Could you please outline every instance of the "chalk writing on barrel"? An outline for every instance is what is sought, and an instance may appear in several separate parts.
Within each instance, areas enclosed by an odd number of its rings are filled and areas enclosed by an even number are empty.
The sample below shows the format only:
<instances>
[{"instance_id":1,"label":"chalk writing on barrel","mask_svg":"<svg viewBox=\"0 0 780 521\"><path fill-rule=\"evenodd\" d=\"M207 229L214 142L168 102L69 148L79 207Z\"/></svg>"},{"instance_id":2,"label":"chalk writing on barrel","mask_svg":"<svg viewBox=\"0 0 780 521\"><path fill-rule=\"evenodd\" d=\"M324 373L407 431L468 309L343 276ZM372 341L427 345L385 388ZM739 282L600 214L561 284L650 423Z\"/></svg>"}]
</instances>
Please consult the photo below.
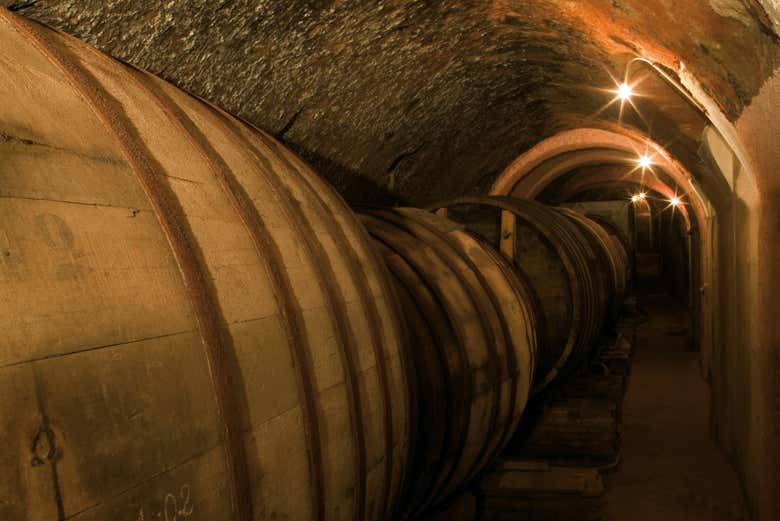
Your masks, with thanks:
<instances>
[{"instance_id":1,"label":"chalk writing on barrel","mask_svg":"<svg viewBox=\"0 0 780 521\"><path fill-rule=\"evenodd\" d=\"M191 488L189 484L185 484L180 488L178 496L170 492L165 493L162 506L162 510L156 513L155 518L167 521L180 521L189 517L193 514L194 509L191 503ZM140 507L136 521L146 521L145 512L144 507Z\"/></svg>"}]
</instances>

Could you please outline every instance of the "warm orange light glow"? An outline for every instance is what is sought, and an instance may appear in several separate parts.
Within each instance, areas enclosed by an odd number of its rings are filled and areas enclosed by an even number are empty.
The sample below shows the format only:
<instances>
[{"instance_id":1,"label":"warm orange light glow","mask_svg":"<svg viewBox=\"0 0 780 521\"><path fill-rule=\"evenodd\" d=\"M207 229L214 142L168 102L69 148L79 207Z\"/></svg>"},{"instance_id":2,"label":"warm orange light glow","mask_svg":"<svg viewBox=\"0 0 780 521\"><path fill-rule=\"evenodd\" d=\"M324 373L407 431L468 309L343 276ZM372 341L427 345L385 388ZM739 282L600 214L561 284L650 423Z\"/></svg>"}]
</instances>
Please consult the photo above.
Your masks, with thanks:
<instances>
[{"instance_id":1,"label":"warm orange light glow","mask_svg":"<svg viewBox=\"0 0 780 521\"><path fill-rule=\"evenodd\" d=\"M674 207L678 207L681 203L681 201L679 197L675 196L668 202Z\"/></svg>"},{"instance_id":2,"label":"warm orange light glow","mask_svg":"<svg viewBox=\"0 0 780 521\"><path fill-rule=\"evenodd\" d=\"M633 94L633 89L629 84L625 82L618 86L617 94L621 101L626 101L630 99Z\"/></svg>"},{"instance_id":3,"label":"warm orange light glow","mask_svg":"<svg viewBox=\"0 0 780 521\"><path fill-rule=\"evenodd\" d=\"M638 195L640 199L646 199L647 195L645 192L640 192Z\"/></svg>"},{"instance_id":4,"label":"warm orange light glow","mask_svg":"<svg viewBox=\"0 0 780 521\"><path fill-rule=\"evenodd\" d=\"M632 195L631 197L631 201L632 203L636 203L640 200L640 196L638 195Z\"/></svg>"},{"instance_id":5,"label":"warm orange light glow","mask_svg":"<svg viewBox=\"0 0 780 521\"><path fill-rule=\"evenodd\" d=\"M650 156L646 154L645 154L638 159L639 166L645 169L649 168L652 164L652 160Z\"/></svg>"}]
</instances>

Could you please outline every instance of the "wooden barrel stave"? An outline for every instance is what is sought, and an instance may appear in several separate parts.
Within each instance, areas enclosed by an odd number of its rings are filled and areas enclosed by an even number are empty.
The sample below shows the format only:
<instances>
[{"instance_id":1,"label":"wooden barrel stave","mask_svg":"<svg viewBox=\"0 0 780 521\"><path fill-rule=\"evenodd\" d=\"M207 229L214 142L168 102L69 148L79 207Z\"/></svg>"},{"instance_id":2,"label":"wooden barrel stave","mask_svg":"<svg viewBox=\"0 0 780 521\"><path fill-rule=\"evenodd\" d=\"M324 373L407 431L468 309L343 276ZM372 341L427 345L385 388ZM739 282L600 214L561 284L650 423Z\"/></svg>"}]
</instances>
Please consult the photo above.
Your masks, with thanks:
<instances>
[{"instance_id":1,"label":"wooden barrel stave","mask_svg":"<svg viewBox=\"0 0 780 521\"><path fill-rule=\"evenodd\" d=\"M619 270L623 271L617 276L622 278L622 284L619 283L617 293L622 299L626 296L630 288L631 274L632 270L630 254L631 250L630 242L626 234L610 220L601 216L588 214L586 217L600 226L610 237L613 243L609 248L610 252L616 259L616 264Z\"/></svg>"}]
</instances>

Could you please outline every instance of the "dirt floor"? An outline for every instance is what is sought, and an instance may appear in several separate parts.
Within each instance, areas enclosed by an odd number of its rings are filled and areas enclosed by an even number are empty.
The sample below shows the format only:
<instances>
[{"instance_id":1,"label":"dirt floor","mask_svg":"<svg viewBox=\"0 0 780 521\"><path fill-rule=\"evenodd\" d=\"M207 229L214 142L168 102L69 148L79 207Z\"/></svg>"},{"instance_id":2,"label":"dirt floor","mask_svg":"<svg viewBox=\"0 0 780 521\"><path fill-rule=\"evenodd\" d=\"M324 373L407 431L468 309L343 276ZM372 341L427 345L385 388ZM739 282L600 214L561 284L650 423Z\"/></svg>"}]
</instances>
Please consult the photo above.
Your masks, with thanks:
<instances>
[{"instance_id":1,"label":"dirt floor","mask_svg":"<svg viewBox=\"0 0 780 521\"><path fill-rule=\"evenodd\" d=\"M623 430L624 443L621 464L611 473L606 475L605 521L728 521L748 519L742 494L736 476L723 455L709 439L709 387L699 375L697 353L690 350L689 324L687 312L667 296L657 294L640 298L640 304L648 316L648 320L638 325L632 372L624 407Z\"/></svg>"}]
</instances>

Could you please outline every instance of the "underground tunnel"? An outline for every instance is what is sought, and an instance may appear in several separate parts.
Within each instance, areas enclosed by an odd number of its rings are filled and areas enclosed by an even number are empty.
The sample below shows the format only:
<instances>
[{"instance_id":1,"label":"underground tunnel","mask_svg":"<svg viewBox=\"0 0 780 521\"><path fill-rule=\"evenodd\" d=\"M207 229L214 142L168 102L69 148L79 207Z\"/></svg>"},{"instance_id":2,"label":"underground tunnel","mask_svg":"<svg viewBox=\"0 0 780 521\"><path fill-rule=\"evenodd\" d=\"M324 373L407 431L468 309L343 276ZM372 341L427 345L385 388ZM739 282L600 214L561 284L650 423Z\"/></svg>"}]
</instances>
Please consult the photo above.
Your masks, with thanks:
<instances>
[{"instance_id":1,"label":"underground tunnel","mask_svg":"<svg viewBox=\"0 0 780 521\"><path fill-rule=\"evenodd\" d=\"M0 0L0 521L370 521L650 521L775 521L780 518L780 197L780 3L776 0L410 0L176 1Z\"/></svg>"}]
</instances>

